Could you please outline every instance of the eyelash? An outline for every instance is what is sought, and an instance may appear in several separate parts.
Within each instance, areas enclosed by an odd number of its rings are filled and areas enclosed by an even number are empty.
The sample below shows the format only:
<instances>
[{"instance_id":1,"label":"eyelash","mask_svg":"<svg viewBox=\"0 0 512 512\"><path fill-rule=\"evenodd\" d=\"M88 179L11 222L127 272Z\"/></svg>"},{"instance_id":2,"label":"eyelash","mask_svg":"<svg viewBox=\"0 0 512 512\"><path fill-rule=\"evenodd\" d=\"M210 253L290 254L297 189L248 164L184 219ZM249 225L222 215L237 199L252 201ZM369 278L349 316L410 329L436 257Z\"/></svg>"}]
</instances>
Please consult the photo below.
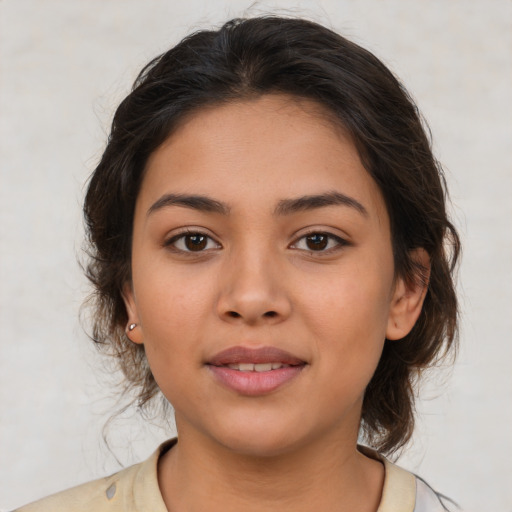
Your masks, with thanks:
<instances>
[{"instance_id":1,"label":"eyelash","mask_svg":"<svg viewBox=\"0 0 512 512\"><path fill-rule=\"evenodd\" d=\"M349 245L347 241L340 237L331 233L322 231L312 231L299 237L290 247L308 252L312 254L316 253L321 254L328 254ZM213 249L220 248L222 246L211 237L205 233L200 231L186 231L172 237L164 242L164 246L176 252L184 254L201 253L212 249L212 247L207 247L212 241L215 246ZM306 244L308 239L314 236L326 238L326 247L316 250L309 247L303 248L298 247L300 242L305 241ZM202 237L198 245L201 250L195 251L190 249L190 247L177 247L178 242L182 242L186 244L187 237ZM206 242L203 247L199 246L202 242ZM324 240L319 241L324 243Z\"/></svg>"},{"instance_id":2,"label":"eyelash","mask_svg":"<svg viewBox=\"0 0 512 512\"><path fill-rule=\"evenodd\" d=\"M338 236L328 232L315 230L302 235L297 241L292 244L291 247L296 248L301 241L305 241L307 244L307 239L311 237L316 236L325 237L327 240L327 248L323 248L322 250L318 250L312 249L308 247L301 249L312 254L315 253L328 254L349 245L349 243L344 239ZM334 246L328 247L331 242L335 242Z\"/></svg>"},{"instance_id":3,"label":"eyelash","mask_svg":"<svg viewBox=\"0 0 512 512\"><path fill-rule=\"evenodd\" d=\"M212 237L203 232L199 231L192 231L192 230L183 232L172 237L164 242L164 246L178 252L187 254L204 252L206 250L212 249L211 247L207 247L212 241L218 249L220 246ZM203 237L206 241L206 247L198 251L194 251L186 248L187 247L181 248L177 247L177 242L182 241L185 245L187 237Z\"/></svg>"}]
</instances>

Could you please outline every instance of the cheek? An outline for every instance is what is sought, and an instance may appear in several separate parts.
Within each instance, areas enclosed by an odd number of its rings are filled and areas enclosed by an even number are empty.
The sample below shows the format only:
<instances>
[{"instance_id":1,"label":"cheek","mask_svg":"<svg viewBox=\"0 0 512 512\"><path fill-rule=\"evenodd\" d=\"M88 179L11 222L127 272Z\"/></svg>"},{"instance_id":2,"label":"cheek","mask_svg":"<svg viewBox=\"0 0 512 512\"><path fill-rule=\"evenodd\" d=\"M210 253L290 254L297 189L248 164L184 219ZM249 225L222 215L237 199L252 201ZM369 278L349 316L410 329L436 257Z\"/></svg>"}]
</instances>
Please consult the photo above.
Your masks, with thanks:
<instances>
[{"instance_id":1,"label":"cheek","mask_svg":"<svg viewBox=\"0 0 512 512\"><path fill-rule=\"evenodd\" d=\"M385 333L390 303L391 278L383 275L377 271L372 271L371 267L363 264L360 272L355 267L348 271L344 270L326 277L322 280L316 280L315 287L308 292L306 297L311 320L317 323L319 330L330 329L334 332L342 331L348 336L358 333L368 332Z\"/></svg>"},{"instance_id":2,"label":"cheek","mask_svg":"<svg viewBox=\"0 0 512 512\"><path fill-rule=\"evenodd\" d=\"M200 365L198 358L198 353L195 347L200 347L201 330L199 299L192 293L183 293L184 285L171 280L161 278L153 280L149 277L143 286L139 287L138 302L138 307L144 339L144 347L150 368L159 387L168 400L172 403L178 394L191 392L183 388L183 383L187 383L192 377L193 373Z\"/></svg>"},{"instance_id":3,"label":"cheek","mask_svg":"<svg viewBox=\"0 0 512 512\"><path fill-rule=\"evenodd\" d=\"M186 347L192 348L195 344L199 343L201 333L204 329L204 318L210 310L208 292L212 288L202 280L198 280L181 272L176 271L166 263L165 259L161 262L149 262L139 261L133 266L140 270L133 275L133 282L136 295L137 309L144 337L144 342L149 359L156 359L162 357L171 360L175 359L174 355L182 352L187 356Z\"/></svg>"},{"instance_id":4,"label":"cheek","mask_svg":"<svg viewBox=\"0 0 512 512\"><path fill-rule=\"evenodd\" d=\"M305 310L304 317L310 331L315 333L318 357L325 360L334 372L336 365L342 364L345 371L356 373L360 372L363 380L371 377L380 357L384 343L389 311L390 290L392 283L391 271L384 273L378 264L371 264L361 261L350 267L350 271L344 270L320 282L308 296L307 300L303 305Z\"/></svg>"}]
</instances>

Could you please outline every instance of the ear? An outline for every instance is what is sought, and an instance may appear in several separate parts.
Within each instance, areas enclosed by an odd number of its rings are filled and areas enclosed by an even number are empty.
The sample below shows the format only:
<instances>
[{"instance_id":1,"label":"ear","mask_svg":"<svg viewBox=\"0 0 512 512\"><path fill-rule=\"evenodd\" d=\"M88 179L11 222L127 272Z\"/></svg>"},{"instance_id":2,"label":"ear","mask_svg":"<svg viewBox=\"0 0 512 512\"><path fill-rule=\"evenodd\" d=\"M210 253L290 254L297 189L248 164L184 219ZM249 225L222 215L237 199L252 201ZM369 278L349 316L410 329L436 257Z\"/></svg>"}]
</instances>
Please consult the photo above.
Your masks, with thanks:
<instances>
[{"instance_id":1,"label":"ear","mask_svg":"<svg viewBox=\"0 0 512 512\"><path fill-rule=\"evenodd\" d=\"M410 255L413 260L424 269L411 283L407 283L403 278L397 278L390 307L387 327L386 332L386 338L390 340L398 340L403 338L411 331L417 320L420 314L428 287L428 283L430 274L430 259L428 254L423 248L419 248L412 251Z\"/></svg>"},{"instance_id":2,"label":"ear","mask_svg":"<svg viewBox=\"0 0 512 512\"><path fill-rule=\"evenodd\" d=\"M131 282L126 282L122 290L121 294L126 308L128 320L127 324L125 328L126 336L133 342L137 344L143 344L143 335L138 314L134 292ZM128 327L135 323L135 327L131 330Z\"/></svg>"}]
</instances>

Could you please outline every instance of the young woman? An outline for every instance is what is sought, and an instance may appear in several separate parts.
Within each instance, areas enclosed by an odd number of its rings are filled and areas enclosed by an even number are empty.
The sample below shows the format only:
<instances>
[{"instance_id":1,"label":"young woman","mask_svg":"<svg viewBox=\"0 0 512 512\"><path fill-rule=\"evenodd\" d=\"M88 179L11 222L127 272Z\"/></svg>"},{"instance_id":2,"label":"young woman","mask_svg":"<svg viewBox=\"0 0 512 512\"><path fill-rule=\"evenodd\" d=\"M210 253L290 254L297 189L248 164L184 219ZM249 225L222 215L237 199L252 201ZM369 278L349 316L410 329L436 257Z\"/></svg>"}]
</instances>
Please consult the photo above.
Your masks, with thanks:
<instances>
[{"instance_id":1,"label":"young woman","mask_svg":"<svg viewBox=\"0 0 512 512\"><path fill-rule=\"evenodd\" d=\"M446 215L444 180L414 103L394 76L372 54L322 26L304 20L266 17L227 22L220 30L196 32L146 66L115 114L107 149L90 180L84 210L92 250L88 274L96 290L94 338L101 348L117 357L128 386L137 389L141 408L162 392L174 409L178 437L162 445L148 461L25 507L20 511L248 511L431 512L445 509L441 499L426 483L384 459L406 445L414 428L414 386L423 371L451 352L456 335L457 306L452 275L459 251L458 235Z\"/></svg>"}]
</instances>

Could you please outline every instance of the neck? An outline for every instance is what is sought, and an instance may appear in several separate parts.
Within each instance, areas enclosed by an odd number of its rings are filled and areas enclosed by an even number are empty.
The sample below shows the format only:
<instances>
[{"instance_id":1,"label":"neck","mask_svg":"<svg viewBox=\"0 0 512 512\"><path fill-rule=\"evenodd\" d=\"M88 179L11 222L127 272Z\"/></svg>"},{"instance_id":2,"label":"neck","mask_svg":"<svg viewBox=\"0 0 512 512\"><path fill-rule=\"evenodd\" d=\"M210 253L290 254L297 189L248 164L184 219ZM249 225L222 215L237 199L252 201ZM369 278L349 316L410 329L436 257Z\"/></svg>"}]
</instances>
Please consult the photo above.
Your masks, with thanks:
<instances>
[{"instance_id":1,"label":"neck","mask_svg":"<svg viewBox=\"0 0 512 512\"><path fill-rule=\"evenodd\" d=\"M382 491L384 475L382 464L366 457L357 451L355 439L348 443L338 439L323 439L283 454L261 457L238 454L210 440L203 440L202 444L192 436L180 435L179 442L160 459L158 471L160 489L165 503L170 512L185 510L190 511L208 510L214 512L277 510L281 512L297 512L319 510L376 512Z\"/></svg>"}]
</instances>

